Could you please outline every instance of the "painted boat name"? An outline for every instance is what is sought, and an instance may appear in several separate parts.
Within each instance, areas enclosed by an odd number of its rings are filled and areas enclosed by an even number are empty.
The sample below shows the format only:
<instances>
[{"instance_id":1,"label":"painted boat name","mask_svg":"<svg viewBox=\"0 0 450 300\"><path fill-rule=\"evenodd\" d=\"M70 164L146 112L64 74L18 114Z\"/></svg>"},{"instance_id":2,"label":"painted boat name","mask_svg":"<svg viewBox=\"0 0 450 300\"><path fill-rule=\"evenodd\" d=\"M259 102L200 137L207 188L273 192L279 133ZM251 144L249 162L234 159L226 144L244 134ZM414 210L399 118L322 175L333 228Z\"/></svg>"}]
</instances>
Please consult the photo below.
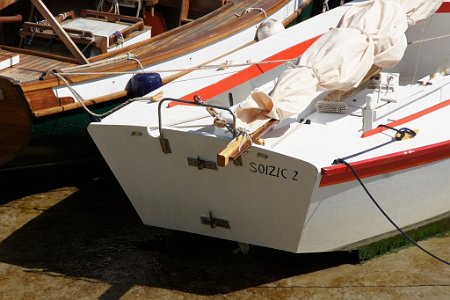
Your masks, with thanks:
<instances>
[{"instance_id":1,"label":"painted boat name","mask_svg":"<svg viewBox=\"0 0 450 300\"><path fill-rule=\"evenodd\" d=\"M287 169L272 165L252 162L250 162L250 172L254 173L258 173L263 175L275 177L279 178L288 179L294 181L298 181L298 176L299 172L296 170L291 171Z\"/></svg>"}]
</instances>

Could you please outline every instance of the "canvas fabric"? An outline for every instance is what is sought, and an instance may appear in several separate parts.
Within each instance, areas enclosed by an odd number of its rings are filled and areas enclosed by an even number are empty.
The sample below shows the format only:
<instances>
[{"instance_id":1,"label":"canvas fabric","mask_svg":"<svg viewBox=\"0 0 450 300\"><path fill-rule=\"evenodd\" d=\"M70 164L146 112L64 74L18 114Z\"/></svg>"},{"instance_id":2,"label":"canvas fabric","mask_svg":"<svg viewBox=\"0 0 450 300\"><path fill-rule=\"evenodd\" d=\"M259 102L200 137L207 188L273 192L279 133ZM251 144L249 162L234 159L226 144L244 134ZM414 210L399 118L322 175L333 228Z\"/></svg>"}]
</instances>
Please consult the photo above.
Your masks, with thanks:
<instances>
[{"instance_id":1,"label":"canvas fabric","mask_svg":"<svg viewBox=\"0 0 450 300\"><path fill-rule=\"evenodd\" d=\"M346 91L358 86L364 77L374 64L385 69L396 65L403 56L407 46L405 32L408 27L408 19L412 19L414 24L427 18L438 9L442 1L426 0L371 0L354 4L343 16L339 22L337 27L322 35L299 59L295 68L287 69L280 77L273 90L268 94L261 92L255 92L241 104L236 112L241 124L249 123L253 120L272 119L281 120L301 112L310 105L316 91L321 89Z\"/></svg>"},{"instance_id":2,"label":"canvas fabric","mask_svg":"<svg viewBox=\"0 0 450 300\"><path fill-rule=\"evenodd\" d=\"M408 22L410 25L414 25L426 19L430 16L437 11L444 1L442 0L399 0L407 15Z\"/></svg>"}]
</instances>

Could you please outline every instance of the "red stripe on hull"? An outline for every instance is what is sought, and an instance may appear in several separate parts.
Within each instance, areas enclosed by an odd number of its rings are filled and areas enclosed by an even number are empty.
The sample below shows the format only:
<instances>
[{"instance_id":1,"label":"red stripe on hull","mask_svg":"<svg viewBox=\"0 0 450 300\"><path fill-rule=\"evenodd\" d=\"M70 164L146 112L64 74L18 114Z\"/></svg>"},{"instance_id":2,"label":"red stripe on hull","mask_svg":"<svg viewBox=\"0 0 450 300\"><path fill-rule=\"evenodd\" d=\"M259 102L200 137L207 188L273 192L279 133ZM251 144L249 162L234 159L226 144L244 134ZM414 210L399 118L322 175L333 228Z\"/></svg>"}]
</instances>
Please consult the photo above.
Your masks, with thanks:
<instances>
[{"instance_id":1,"label":"red stripe on hull","mask_svg":"<svg viewBox=\"0 0 450 300\"><path fill-rule=\"evenodd\" d=\"M438 104L423 110L416 113L403 118L397 120L387 124L386 125L390 127L396 127L416 119L450 105L450 100L445 101ZM363 138L371 136L382 132L386 130L388 130L388 128L384 127L378 127L371 130L365 131L362 135Z\"/></svg>"},{"instance_id":2,"label":"red stripe on hull","mask_svg":"<svg viewBox=\"0 0 450 300\"><path fill-rule=\"evenodd\" d=\"M284 62L275 62L273 63L255 64L218 82L196 91L180 98L189 101L193 101L194 96L198 95L203 101L206 101L213 97L233 88L277 67ZM263 60L262 62L266 62L280 60L293 59L303 54L320 36L318 36L293 46ZM178 105L178 103L170 103L169 106Z\"/></svg>"},{"instance_id":3,"label":"red stripe on hull","mask_svg":"<svg viewBox=\"0 0 450 300\"><path fill-rule=\"evenodd\" d=\"M450 11L450 2L443 2L441 6L436 12L437 13L449 13Z\"/></svg>"},{"instance_id":4,"label":"red stripe on hull","mask_svg":"<svg viewBox=\"0 0 450 300\"><path fill-rule=\"evenodd\" d=\"M450 158L450 140L448 141L442 142L414 149L407 150L383 156L351 163L352 166L361 178L365 178L406 169ZM356 180L356 179L351 170L346 166L341 164L322 168L321 172L322 176L320 186L323 187Z\"/></svg>"}]
</instances>

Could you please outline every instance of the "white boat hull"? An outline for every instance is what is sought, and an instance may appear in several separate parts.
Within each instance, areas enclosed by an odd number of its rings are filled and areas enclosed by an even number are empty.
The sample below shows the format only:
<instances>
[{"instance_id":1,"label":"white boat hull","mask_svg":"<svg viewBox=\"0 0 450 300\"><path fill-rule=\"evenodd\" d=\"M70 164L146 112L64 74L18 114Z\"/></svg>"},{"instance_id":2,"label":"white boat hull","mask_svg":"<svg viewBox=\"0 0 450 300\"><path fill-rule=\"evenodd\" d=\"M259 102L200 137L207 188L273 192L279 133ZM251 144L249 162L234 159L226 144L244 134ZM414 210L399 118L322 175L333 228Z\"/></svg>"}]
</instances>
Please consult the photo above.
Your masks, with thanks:
<instances>
[{"instance_id":1,"label":"white boat hull","mask_svg":"<svg viewBox=\"0 0 450 300\"><path fill-rule=\"evenodd\" d=\"M102 121L89 125L89 131L102 154L145 224L195 233L298 253L335 251L353 249L396 233L395 228L379 210L348 167L341 164L333 165L334 159L343 158L353 166L367 188L380 206L399 227L411 228L450 216L450 170L450 131L447 126L450 113L450 74L423 85L407 79L414 84L401 84L391 93L366 89L352 96L350 114L323 113L308 109L291 119L278 125L264 136L265 146L255 145L241 157L241 163L218 168L215 157L230 141L230 134L218 129L212 129L213 118L201 106L177 106L168 108L163 104L161 111L162 131L158 130L158 104L135 102L123 108ZM249 74L245 68L236 72L214 70L190 75L162 88L166 95L171 92L176 97L203 93L210 88L209 100L226 106L229 92L233 93L234 99L242 100L255 88L271 88L282 70L281 66L258 76ZM448 27L442 26L450 11L447 1L446 9L435 16L427 27L433 36L443 35ZM419 131L414 138L395 142L394 130L376 127L381 123L398 128L405 127ZM371 113L371 128L363 126L367 96L376 92L381 104ZM414 46L409 48L400 67L389 72L412 73L408 69L416 60L418 48ZM309 26L318 20L313 19L270 39L276 40ZM232 89L222 90L220 85L228 85L228 79L240 80L239 74L247 76L247 81L237 82ZM447 54L427 46L435 61L441 61ZM243 58L256 48L249 47L230 56ZM433 63L427 58L419 68L427 73ZM160 136L169 142L171 153L166 153L160 142ZM190 82L196 89L177 89L183 82ZM414 29L409 33L412 40L418 40L418 31ZM306 32L299 44L313 37ZM443 49L448 49L441 40L436 42ZM323 98L324 94L318 93L316 101ZM267 57L273 55L268 46ZM334 17L339 20L342 11ZM328 18L323 27L329 27ZM214 77L215 81L203 85Z\"/></svg>"}]
</instances>

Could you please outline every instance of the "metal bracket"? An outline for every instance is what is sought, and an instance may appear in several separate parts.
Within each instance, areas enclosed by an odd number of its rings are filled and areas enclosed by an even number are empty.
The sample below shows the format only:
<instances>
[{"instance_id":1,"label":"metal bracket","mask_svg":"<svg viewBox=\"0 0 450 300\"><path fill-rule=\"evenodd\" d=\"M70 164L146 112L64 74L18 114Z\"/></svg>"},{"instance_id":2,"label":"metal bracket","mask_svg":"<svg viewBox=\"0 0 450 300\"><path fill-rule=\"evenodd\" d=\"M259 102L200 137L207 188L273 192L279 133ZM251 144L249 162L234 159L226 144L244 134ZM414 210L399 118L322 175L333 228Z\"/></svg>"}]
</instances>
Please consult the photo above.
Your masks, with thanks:
<instances>
[{"instance_id":1,"label":"metal bracket","mask_svg":"<svg viewBox=\"0 0 450 300\"><path fill-rule=\"evenodd\" d=\"M187 159L188 163L189 166L193 166L198 168L200 170L205 169L203 168L214 170L218 170L218 168L216 162L210 161L208 161L201 159L198 155L197 158L192 158L188 157Z\"/></svg>"},{"instance_id":2,"label":"metal bracket","mask_svg":"<svg viewBox=\"0 0 450 300\"><path fill-rule=\"evenodd\" d=\"M200 219L202 224L208 225L212 228L218 227L222 227L228 229L230 229L231 228L228 220L222 219L217 218L213 217L212 211L209 211L209 216L201 216Z\"/></svg>"},{"instance_id":3,"label":"metal bracket","mask_svg":"<svg viewBox=\"0 0 450 300\"><path fill-rule=\"evenodd\" d=\"M171 153L171 149L170 147L169 140L162 137L159 138L159 139L161 147L163 152L167 154Z\"/></svg>"},{"instance_id":4,"label":"metal bracket","mask_svg":"<svg viewBox=\"0 0 450 300\"><path fill-rule=\"evenodd\" d=\"M184 104L193 105L199 106L207 108L213 108L228 111L233 118L233 124L229 126L229 129L233 135L233 139L237 135L236 122L236 117L230 108L215 105L205 104L198 96L194 96L194 102L180 99L169 98L165 98L159 101L158 108L158 125L160 136L160 142L162 149L163 153L171 153L170 146L168 140L164 137L162 125L163 124L162 119L162 104L168 101L180 103Z\"/></svg>"}]
</instances>

